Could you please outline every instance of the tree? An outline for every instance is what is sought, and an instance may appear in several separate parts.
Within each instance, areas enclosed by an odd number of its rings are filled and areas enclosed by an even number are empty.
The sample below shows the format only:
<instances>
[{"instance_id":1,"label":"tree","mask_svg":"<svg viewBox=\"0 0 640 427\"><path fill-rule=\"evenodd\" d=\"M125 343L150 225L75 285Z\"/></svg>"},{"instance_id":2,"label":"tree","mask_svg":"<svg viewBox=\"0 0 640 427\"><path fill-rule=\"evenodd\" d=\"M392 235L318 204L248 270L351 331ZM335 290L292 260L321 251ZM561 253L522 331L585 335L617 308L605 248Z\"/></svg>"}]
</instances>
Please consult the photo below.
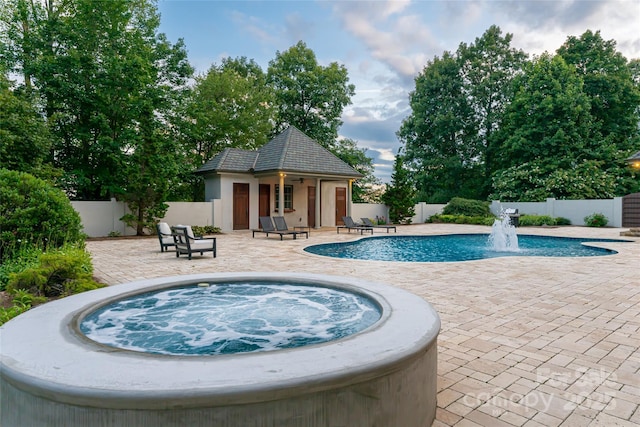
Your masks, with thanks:
<instances>
[{"instance_id":1,"label":"tree","mask_svg":"<svg viewBox=\"0 0 640 427\"><path fill-rule=\"evenodd\" d=\"M165 130L161 123L158 123L151 105L146 110L141 112L139 127L139 131L131 147L129 157L124 170L128 179L125 189L118 196L127 203L131 213L123 216L121 220L131 227L136 228L136 235L144 235L146 230L153 229L157 219L164 217L168 206L165 202L167 198L171 181L177 174L178 170L177 149L175 142Z\"/></svg>"},{"instance_id":2,"label":"tree","mask_svg":"<svg viewBox=\"0 0 640 427\"><path fill-rule=\"evenodd\" d=\"M231 147L247 149L255 149L267 142L272 130L275 112L273 91L266 84L266 75L255 61L243 57L235 59L225 58L220 65L213 65L205 75L196 77L196 82L190 95L185 103L183 113L177 121L186 154L184 168L180 174L181 180L190 184L182 191L175 192L174 197L200 200L199 183L192 172L225 148Z\"/></svg>"},{"instance_id":3,"label":"tree","mask_svg":"<svg viewBox=\"0 0 640 427\"><path fill-rule=\"evenodd\" d=\"M158 34L159 19L154 0L96 2L91 0L51 0L45 3L10 0L11 7L6 8L20 21L10 29L20 36L6 50L10 55L10 69L25 75L25 85L32 84L44 100L44 114L55 137L54 154L55 165L65 170L64 183L67 192L75 198L95 200L107 198L126 190L125 165L131 158L128 151L138 132L138 119L153 88L158 91L158 96L152 96L154 102L163 103L172 98L172 92L178 91L192 71L186 60L186 54L182 40L172 46L162 34ZM153 113L165 118L167 109L163 106L155 106Z\"/></svg>"},{"instance_id":4,"label":"tree","mask_svg":"<svg viewBox=\"0 0 640 427\"><path fill-rule=\"evenodd\" d=\"M334 62L325 67L318 65L314 52L301 41L284 52L276 52L276 58L268 63L267 82L275 91L277 113L274 134L281 132L289 125L293 125L331 151L337 143L338 129L342 123L341 118L344 107L350 104L355 91L354 85L348 83L348 73L345 67Z\"/></svg>"},{"instance_id":5,"label":"tree","mask_svg":"<svg viewBox=\"0 0 640 427\"><path fill-rule=\"evenodd\" d=\"M412 114L404 120L398 133L399 140L404 143L405 155L404 161L411 166L418 189L420 200L436 203L443 203L455 196L464 194L471 198L480 195L473 193L481 188L478 177L483 173L477 171L478 166L474 159L480 158L481 152L472 144L476 131L472 117L471 107L467 101L459 63L451 53L445 52L441 58L436 57L427 64L421 74L415 78L416 88L410 95L410 103Z\"/></svg>"},{"instance_id":6,"label":"tree","mask_svg":"<svg viewBox=\"0 0 640 427\"><path fill-rule=\"evenodd\" d=\"M37 176L46 175L44 165L48 162L51 143L51 135L46 123L41 115L33 97L12 91L6 78L0 75L0 130L0 157L4 168L12 170L30 173Z\"/></svg>"},{"instance_id":7,"label":"tree","mask_svg":"<svg viewBox=\"0 0 640 427\"><path fill-rule=\"evenodd\" d=\"M404 158L399 152L394 162L394 170L391 177L391 182L386 191L382 196L382 200L389 208L389 219L391 223L411 223L412 218L415 214L415 189L412 183L410 175L404 165Z\"/></svg>"},{"instance_id":8,"label":"tree","mask_svg":"<svg viewBox=\"0 0 640 427\"><path fill-rule=\"evenodd\" d=\"M457 53L461 66L461 77L465 83L464 91L472 110L472 118L476 130L475 139L471 144L475 146L475 150L481 154L479 158L468 160L480 162L484 168L482 179L483 186L482 195L486 197L490 188L490 178L495 169L493 163L501 148L493 139L493 133L500 128L503 113L513 95L511 82L521 71L527 59L527 55L523 51L510 47L513 35L508 33L502 37L501 29L493 24L481 37L476 39L474 44L468 45L461 43Z\"/></svg>"},{"instance_id":9,"label":"tree","mask_svg":"<svg viewBox=\"0 0 640 427\"><path fill-rule=\"evenodd\" d=\"M501 149L495 163L500 169L494 176L494 199L505 200L539 201L549 197L561 198L612 197L606 184L612 184L611 180L602 176L598 170L599 160L593 141L598 140L597 128L590 113L589 99L583 91L583 83L573 67L566 64L562 57L543 54L526 67L525 74L517 79L515 84L516 92L513 101L507 108L501 129L496 138L500 143ZM588 187L588 194L580 192Z\"/></svg>"},{"instance_id":10,"label":"tree","mask_svg":"<svg viewBox=\"0 0 640 427\"><path fill-rule=\"evenodd\" d=\"M599 31L594 33L588 30L579 37L570 36L557 52L568 64L573 65L584 82L584 93L589 97L591 114L600 134L597 140L592 143L594 154L601 162L600 168L612 175L621 177L613 190L615 195L624 195L638 186L623 160L636 151L640 145L640 88L637 71L633 62L629 62L620 52L616 51L616 42L612 40L606 41L602 39Z\"/></svg>"},{"instance_id":11,"label":"tree","mask_svg":"<svg viewBox=\"0 0 640 427\"><path fill-rule=\"evenodd\" d=\"M403 123L397 135L405 145L407 164L414 170L418 193L423 200L443 203L455 196L481 200L487 196L490 186L490 177L494 169L494 158L499 150L492 135L500 128L503 112L512 95L511 82L520 71L527 57L523 52L510 47L512 34L503 36L499 27L493 25L471 45L461 43L455 54L445 52L441 58L435 57L416 79L416 89L411 93L410 102L412 113Z\"/></svg>"}]
</instances>

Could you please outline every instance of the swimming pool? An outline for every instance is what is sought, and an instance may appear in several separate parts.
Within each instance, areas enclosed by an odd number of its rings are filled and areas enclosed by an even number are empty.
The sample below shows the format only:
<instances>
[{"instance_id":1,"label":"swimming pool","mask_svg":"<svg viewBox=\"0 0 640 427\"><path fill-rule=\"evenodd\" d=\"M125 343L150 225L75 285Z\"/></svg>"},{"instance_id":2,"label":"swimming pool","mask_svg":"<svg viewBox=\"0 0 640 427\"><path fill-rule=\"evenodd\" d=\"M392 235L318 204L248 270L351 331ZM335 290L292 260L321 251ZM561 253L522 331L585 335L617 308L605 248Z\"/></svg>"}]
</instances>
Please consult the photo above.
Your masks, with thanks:
<instances>
[{"instance_id":1,"label":"swimming pool","mask_svg":"<svg viewBox=\"0 0 640 427\"><path fill-rule=\"evenodd\" d=\"M610 255L617 253L613 250L584 245L583 243L596 242L624 242L624 240L608 239L555 237L528 235L518 235L519 251L501 252L492 250L488 244L489 234L454 234L449 235L415 236L391 236L367 237L356 241L315 245L306 247L305 251L313 254L341 258L386 261L423 262L449 262L473 260L511 256L541 256L564 257L580 257Z\"/></svg>"}]
</instances>

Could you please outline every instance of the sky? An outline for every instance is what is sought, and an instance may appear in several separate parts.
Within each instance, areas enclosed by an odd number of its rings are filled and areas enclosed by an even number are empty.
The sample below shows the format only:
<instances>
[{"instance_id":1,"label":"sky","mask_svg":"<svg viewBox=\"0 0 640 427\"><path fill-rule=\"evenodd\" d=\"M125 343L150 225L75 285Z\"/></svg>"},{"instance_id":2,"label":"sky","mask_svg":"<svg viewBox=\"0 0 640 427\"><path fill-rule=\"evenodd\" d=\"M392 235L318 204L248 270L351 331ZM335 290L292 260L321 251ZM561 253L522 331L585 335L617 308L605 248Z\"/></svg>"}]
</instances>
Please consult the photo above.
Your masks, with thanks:
<instances>
[{"instance_id":1,"label":"sky","mask_svg":"<svg viewBox=\"0 0 640 427\"><path fill-rule=\"evenodd\" d=\"M278 52L284 52L301 40L315 53L318 62L322 67L334 62L347 67L350 83L355 85L355 94L350 105L344 108L339 136L356 140L373 160L376 175L383 182L390 182L394 158L401 146L396 135L403 120L410 115L409 96L415 85L415 77L420 74L429 60L441 56L446 51L455 52L461 43L471 44L492 25L498 25L504 34L513 34L512 46L533 56L546 52L554 53L570 36L580 37L586 30L599 31L604 40L616 40L618 50L628 59L640 58L640 0L557 0L507 1L485 0L377 0L373 1L267 0L159 0L158 7L161 17L160 29L173 44L180 38L184 39L190 62L199 74L203 74L214 64L219 64L224 57L254 59L265 71Z\"/></svg>"}]
</instances>

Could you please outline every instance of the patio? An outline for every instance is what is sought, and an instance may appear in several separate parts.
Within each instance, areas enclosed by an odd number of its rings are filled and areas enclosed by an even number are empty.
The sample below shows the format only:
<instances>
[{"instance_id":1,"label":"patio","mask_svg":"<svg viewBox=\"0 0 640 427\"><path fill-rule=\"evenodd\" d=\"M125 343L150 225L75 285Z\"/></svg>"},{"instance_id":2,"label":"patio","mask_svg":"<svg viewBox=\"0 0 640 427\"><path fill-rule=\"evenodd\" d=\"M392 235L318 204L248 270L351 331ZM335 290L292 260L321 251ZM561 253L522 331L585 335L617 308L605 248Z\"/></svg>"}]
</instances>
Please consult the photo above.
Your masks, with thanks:
<instances>
[{"instance_id":1,"label":"patio","mask_svg":"<svg viewBox=\"0 0 640 427\"><path fill-rule=\"evenodd\" d=\"M401 287L421 296L433 305L441 317L442 327L438 342L438 409L434 426L636 426L640 424L640 311L640 238L626 238L636 243L609 243L601 245L620 251L617 255L585 258L549 258L515 257L453 263L403 263L345 260L315 256L302 251L306 245L358 239L360 234L337 234L335 227L312 231L308 239L251 238L250 230L217 235L218 258L196 256L190 261L171 252L161 254L157 238L89 240L87 247L92 254L96 276L109 285L156 277L207 272L272 271L305 272L357 277ZM558 228L520 228L517 233L575 237L621 238L619 228L562 227ZM489 233L490 227L463 225L421 224L398 227L398 234Z\"/></svg>"}]
</instances>

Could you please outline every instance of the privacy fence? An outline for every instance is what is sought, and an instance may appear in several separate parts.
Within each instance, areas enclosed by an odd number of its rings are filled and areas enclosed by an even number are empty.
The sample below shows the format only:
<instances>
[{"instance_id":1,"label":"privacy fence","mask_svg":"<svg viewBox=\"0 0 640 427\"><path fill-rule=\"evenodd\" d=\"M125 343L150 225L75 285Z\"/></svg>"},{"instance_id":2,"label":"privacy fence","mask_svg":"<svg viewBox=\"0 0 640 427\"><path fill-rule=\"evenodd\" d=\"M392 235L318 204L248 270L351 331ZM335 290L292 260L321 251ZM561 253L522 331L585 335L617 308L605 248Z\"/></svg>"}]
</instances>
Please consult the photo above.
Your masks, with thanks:
<instances>
[{"instance_id":1,"label":"privacy fence","mask_svg":"<svg viewBox=\"0 0 640 427\"><path fill-rule=\"evenodd\" d=\"M640 192L629 196L598 200L558 200L550 198L543 202L507 202L493 201L490 206L492 213L499 215L502 209L515 208L522 214L545 215L553 217L563 217L569 219L573 225L584 225L584 218L594 213L602 213L608 220L608 226L617 227L640 227ZM91 237L102 237L110 235L134 235L136 231L119 220L128 212L126 204L113 199L109 201L73 201L72 206L80 213L85 233ZM222 200L216 199L208 202L168 202L169 208L163 220L170 224L211 225L219 227L222 222ZM373 218L380 217L388 218L388 208L381 204L364 204L354 203L351 207L351 216L356 219L363 217ZM412 219L412 223L425 223L430 216L441 212L445 204L429 204L422 202L415 205L415 215Z\"/></svg>"}]
</instances>

